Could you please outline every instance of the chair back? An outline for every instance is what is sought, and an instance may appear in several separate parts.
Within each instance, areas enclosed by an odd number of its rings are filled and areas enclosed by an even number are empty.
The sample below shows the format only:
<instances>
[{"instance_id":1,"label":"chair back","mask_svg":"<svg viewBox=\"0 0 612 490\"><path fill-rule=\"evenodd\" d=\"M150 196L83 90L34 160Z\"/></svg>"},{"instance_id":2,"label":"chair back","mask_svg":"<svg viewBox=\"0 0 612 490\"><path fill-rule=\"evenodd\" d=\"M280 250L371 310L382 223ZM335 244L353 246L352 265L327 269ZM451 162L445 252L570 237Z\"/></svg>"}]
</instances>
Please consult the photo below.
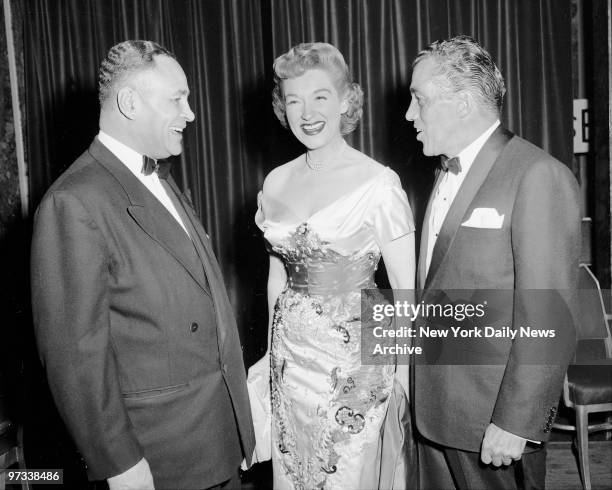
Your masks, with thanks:
<instances>
[{"instance_id":1,"label":"chair back","mask_svg":"<svg viewBox=\"0 0 612 490\"><path fill-rule=\"evenodd\" d=\"M576 321L577 327L577 346L575 358L575 363L587 363L601 359L612 358L612 341L601 290L598 280L587 265L581 264L579 270L578 290L579 316Z\"/></svg>"}]
</instances>

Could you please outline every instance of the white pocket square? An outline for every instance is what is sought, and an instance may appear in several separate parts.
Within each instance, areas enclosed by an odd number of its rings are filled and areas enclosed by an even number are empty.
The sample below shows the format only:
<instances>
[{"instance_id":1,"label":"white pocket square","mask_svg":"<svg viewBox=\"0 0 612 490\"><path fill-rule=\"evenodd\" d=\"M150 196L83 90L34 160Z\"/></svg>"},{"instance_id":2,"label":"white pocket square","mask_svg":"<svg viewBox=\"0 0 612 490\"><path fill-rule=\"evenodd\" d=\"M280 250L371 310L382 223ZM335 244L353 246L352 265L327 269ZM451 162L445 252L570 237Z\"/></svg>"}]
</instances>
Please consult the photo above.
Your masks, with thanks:
<instances>
[{"instance_id":1,"label":"white pocket square","mask_svg":"<svg viewBox=\"0 0 612 490\"><path fill-rule=\"evenodd\" d=\"M468 220L462 223L461 226L474 228L495 229L501 229L502 227L505 215L500 215L495 208L474 208Z\"/></svg>"}]
</instances>

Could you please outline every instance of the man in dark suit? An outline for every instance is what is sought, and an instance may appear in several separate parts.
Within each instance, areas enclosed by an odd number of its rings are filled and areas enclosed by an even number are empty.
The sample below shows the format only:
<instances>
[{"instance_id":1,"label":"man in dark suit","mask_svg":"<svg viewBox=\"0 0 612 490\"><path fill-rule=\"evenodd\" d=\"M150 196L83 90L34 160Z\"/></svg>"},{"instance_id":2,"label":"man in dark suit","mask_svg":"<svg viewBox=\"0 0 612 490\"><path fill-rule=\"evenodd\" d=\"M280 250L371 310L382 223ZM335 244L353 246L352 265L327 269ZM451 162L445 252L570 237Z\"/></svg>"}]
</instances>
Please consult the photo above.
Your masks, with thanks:
<instances>
[{"instance_id":1,"label":"man in dark suit","mask_svg":"<svg viewBox=\"0 0 612 490\"><path fill-rule=\"evenodd\" d=\"M166 164L156 161L182 152L182 130L195 118L188 102L189 89L185 75L172 53L150 41L125 41L111 48L99 70L100 132L91 145L51 187L40 204L35 220L32 250L32 300L37 341L54 400L87 465L90 479L107 479L111 489L194 488L233 488L239 486L238 468L244 456L253 454L254 439L242 355L237 329L220 272L208 238L189 203L166 172Z\"/></svg>"},{"instance_id":2,"label":"man in dark suit","mask_svg":"<svg viewBox=\"0 0 612 490\"><path fill-rule=\"evenodd\" d=\"M521 326L556 329L555 338L537 339L518 337L494 342L479 338L461 343L461 352L450 352L459 343L416 335L426 360L413 366L414 413L420 438L419 451L422 488L495 489L544 488L546 442L557 408L566 366L573 352L575 336L572 314L577 281L580 222L577 183L568 168L537 147L501 127L499 120L505 90L503 78L488 53L470 37L461 36L432 44L415 58L411 86L412 100L405 119L413 122L425 156L441 155L443 166L438 172L424 220L417 279L423 303L436 302L442 292L461 290L479 291L486 299L486 290L497 290L497 320L519 334ZM426 325L421 319L416 327Z\"/></svg>"}]
</instances>

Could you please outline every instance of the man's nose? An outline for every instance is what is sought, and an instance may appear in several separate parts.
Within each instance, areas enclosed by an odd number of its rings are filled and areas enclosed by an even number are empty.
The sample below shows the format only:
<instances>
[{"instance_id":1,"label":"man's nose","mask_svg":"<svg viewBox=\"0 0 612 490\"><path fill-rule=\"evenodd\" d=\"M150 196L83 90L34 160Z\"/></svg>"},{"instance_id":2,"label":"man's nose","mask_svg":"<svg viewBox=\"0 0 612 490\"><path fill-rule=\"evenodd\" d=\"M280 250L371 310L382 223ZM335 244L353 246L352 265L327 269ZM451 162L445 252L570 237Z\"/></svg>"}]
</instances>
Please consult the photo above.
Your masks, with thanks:
<instances>
[{"instance_id":1,"label":"man's nose","mask_svg":"<svg viewBox=\"0 0 612 490\"><path fill-rule=\"evenodd\" d=\"M416 104L414 100L411 100L411 102L407 111L406 110L405 118L406 120L411 122L418 118L418 112L416 109Z\"/></svg>"},{"instance_id":2,"label":"man's nose","mask_svg":"<svg viewBox=\"0 0 612 490\"><path fill-rule=\"evenodd\" d=\"M189 103L187 102L186 101L182 116L186 119L187 122L191 122L195 120L195 115L191 109Z\"/></svg>"}]
</instances>

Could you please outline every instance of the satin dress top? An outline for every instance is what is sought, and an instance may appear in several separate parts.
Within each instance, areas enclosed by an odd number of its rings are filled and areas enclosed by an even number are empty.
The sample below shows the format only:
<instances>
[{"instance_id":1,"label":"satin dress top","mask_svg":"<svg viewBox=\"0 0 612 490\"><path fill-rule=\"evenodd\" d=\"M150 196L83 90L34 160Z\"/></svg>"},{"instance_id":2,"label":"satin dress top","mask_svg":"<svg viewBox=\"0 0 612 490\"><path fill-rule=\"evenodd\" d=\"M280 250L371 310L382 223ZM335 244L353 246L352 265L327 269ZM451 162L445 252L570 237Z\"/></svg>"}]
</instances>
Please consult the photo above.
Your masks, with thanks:
<instances>
[{"instance_id":1,"label":"satin dress top","mask_svg":"<svg viewBox=\"0 0 612 490\"><path fill-rule=\"evenodd\" d=\"M291 203L282 203L260 193L256 222L262 231L271 251L282 259L287 273L287 284L276 303L273 320L271 354L272 438L272 455L275 489L339 489L378 488L381 480L381 434L394 382L395 365L361 365L361 288L375 288L374 275L384 245L414 231L412 213L398 177L391 169L382 166L378 174L305 219L291 211Z\"/></svg>"}]
</instances>

